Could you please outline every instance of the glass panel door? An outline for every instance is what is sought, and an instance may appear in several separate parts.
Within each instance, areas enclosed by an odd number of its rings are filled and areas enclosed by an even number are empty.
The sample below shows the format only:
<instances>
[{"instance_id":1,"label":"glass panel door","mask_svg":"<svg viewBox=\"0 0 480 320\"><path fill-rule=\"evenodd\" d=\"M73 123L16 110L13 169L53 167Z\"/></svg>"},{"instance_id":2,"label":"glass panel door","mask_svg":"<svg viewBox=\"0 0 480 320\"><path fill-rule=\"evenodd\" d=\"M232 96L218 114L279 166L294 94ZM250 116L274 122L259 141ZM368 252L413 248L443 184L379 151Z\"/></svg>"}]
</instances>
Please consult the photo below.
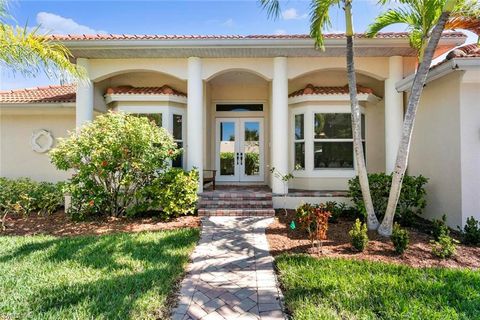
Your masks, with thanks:
<instances>
[{"instance_id":1,"label":"glass panel door","mask_svg":"<svg viewBox=\"0 0 480 320\"><path fill-rule=\"evenodd\" d=\"M216 158L219 180L228 181L239 181L239 172L237 168L238 144L238 125L236 119L217 119L217 147Z\"/></svg>"},{"instance_id":2,"label":"glass panel door","mask_svg":"<svg viewBox=\"0 0 480 320\"><path fill-rule=\"evenodd\" d=\"M216 164L218 181L230 181L234 182L253 181L264 181L264 175L263 133L263 119L252 119L224 118L222 119L217 119L216 126Z\"/></svg>"},{"instance_id":3,"label":"glass panel door","mask_svg":"<svg viewBox=\"0 0 480 320\"><path fill-rule=\"evenodd\" d=\"M240 123L241 133L240 152L240 173L241 171L240 180L243 181L264 181L263 172L263 123L262 119L241 119Z\"/></svg>"}]
</instances>

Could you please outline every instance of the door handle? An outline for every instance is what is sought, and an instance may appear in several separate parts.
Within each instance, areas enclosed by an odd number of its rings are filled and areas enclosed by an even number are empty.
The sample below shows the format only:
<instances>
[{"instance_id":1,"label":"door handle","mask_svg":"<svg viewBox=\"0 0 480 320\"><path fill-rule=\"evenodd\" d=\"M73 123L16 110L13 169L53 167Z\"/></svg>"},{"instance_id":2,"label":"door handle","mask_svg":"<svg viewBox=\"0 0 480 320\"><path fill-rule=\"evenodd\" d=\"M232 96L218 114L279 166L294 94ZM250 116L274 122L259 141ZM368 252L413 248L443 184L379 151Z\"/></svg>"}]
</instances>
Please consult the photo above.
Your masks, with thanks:
<instances>
[{"instance_id":1,"label":"door handle","mask_svg":"<svg viewBox=\"0 0 480 320\"><path fill-rule=\"evenodd\" d=\"M240 165L243 165L243 153L240 153Z\"/></svg>"},{"instance_id":2,"label":"door handle","mask_svg":"<svg viewBox=\"0 0 480 320\"><path fill-rule=\"evenodd\" d=\"M235 164L239 165L239 154L237 151L236 156L237 163Z\"/></svg>"}]
</instances>

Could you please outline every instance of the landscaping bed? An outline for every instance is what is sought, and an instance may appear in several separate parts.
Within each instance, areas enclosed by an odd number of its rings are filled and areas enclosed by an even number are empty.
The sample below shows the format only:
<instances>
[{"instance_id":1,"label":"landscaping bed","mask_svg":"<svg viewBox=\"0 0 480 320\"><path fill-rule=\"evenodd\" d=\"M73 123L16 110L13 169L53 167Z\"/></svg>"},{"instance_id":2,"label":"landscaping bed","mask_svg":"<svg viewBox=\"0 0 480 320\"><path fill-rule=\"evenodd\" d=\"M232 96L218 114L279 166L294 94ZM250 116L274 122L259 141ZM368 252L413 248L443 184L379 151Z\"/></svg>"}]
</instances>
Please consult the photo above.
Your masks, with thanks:
<instances>
[{"instance_id":1,"label":"landscaping bed","mask_svg":"<svg viewBox=\"0 0 480 320\"><path fill-rule=\"evenodd\" d=\"M348 319L478 319L480 312L480 272L467 269L427 268L414 268L407 266L381 262L365 261L356 261L351 259L329 258L318 259L309 255L285 254L276 257L276 264L283 289L287 308L294 320Z\"/></svg>"},{"instance_id":2,"label":"landscaping bed","mask_svg":"<svg viewBox=\"0 0 480 320\"><path fill-rule=\"evenodd\" d=\"M3 231L0 230L0 235L28 235L45 234L57 236L66 236L103 234L117 232L132 232L149 231L170 230L180 228L194 228L200 226L200 218L193 216L182 216L169 221L165 221L155 217L116 218L112 217L106 217L77 222L71 220L62 210L50 215L44 215L30 214L27 218L19 215L8 216L6 222L7 229Z\"/></svg>"},{"instance_id":3,"label":"landscaping bed","mask_svg":"<svg viewBox=\"0 0 480 320\"><path fill-rule=\"evenodd\" d=\"M312 249L306 233L297 226L293 231L289 226L290 222L295 219L295 210L289 210L286 217L283 210L278 210L274 221L266 230L271 252L274 256L283 253L307 253L313 256L346 258L351 259L377 261L407 265L413 267L451 267L480 268L480 248L461 245L457 247L457 253L453 258L442 260L432 254L430 242L434 237L413 228L406 228L410 235L410 246L403 255L397 255L390 240L378 236L376 232L369 232L370 241L366 250L360 253L354 252L351 248L348 231L352 228L353 221L342 218L336 223L329 223L328 240L323 241L323 252L319 255L317 248Z\"/></svg>"},{"instance_id":4,"label":"landscaping bed","mask_svg":"<svg viewBox=\"0 0 480 320\"><path fill-rule=\"evenodd\" d=\"M0 318L14 319L168 319L170 308L174 302L174 293L189 259L189 255L199 238L198 228L183 228L156 232L123 233L70 237L56 237L47 235L23 236L0 236ZM30 220L46 223L50 221L56 223L56 228L50 229L50 233L70 234L78 234L80 230L68 231L68 223L54 222L56 217L65 220L62 215L57 214L44 219L36 218ZM86 234L92 232L101 222L78 223ZM108 223L118 227L113 231L123 231L140 225L136 223ZM105 223L105 232L112 231ZM21 225L20 221L15 221L17 228ZM60 229L62 225L67 228L65 232ZM35 231L42 231L37 225Z\"/></svg>"}]
</instances>

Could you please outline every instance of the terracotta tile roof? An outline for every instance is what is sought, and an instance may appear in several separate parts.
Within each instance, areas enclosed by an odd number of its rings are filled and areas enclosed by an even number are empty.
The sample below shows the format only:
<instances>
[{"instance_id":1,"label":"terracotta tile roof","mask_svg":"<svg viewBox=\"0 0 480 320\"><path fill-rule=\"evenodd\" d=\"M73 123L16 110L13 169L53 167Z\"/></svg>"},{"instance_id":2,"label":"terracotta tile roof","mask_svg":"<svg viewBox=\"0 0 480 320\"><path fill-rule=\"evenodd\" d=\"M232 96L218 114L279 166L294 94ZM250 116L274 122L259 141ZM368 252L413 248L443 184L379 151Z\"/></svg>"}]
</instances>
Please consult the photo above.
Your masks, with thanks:
<instances>
[{"instance_id":1,"label":"terracotta tile roof","mask_svg":"<svg viewBox=\"0 0 480 320\"><path fill-rule=\"evenodd\" d=\"M64 103L75 102L76 92L76 86L72 83L67 85L63 85L40 87L30 88L26 89L10 90L0 91L0 103L25 103Z\"/></svg>"},{"instance_id":2,"label":"terracotta tile roof","mask_svg":"<svg viewBox=\"0 0 480 320\"><path fill-rule=\"evenodd\" d=\"M310 95L314 94L323 95L348 94L349 92L348 85L344 86L328 87L322 87L314 86L311 84L309 84L304 88L296 91L289 94L289 97L301 96L302 95ZM362 86L357 86L357 92L360 94L373 94L373 90Z\"/></svg>"},{"instance_id":3,"label":"terracotta tile roof","mask_svg":"<svg viewBox=\"0 0 480 320\"><path fill-rule=\"evenodd\" d=\"M144 87L122 86L109 88L106 90L106 94L160 94L169 95L186 96L186 94L174 89L167 85L159 87Z\"/></svg>"},{"instance_id":4,"label":"terracotta tile roof","mask_svg":"<svg viewBox=\"0 0 480 320\"><path fill-rule=\"evenodd\" d=\"M480 47L476 44L468 44L454 49L447 54L446 59L446 60L450 60L454 58L463 58L480 57Z\"/></svg>"},{"instance_id":5,"label":"terracotta tile roof","mask_svg":"<svg viewBox=\"0 0 480 320\"><path fill-rule=\"evenodd\" d=\"M216 39L221 40L236 40L251 39L256 40L279 39L310 39L310 35L306 34L276 35L159 35L155 34L149 35L109 34L69 34L67 35L51 35L50 37L55 40L63 41L94 40L212 40ZM375 38L384 39L401 39L408 38L408 32L386 32L384 33L379 33ZM445 32L443 35L444 38L462 38L466 36L460 32ZM325 39L341 39L345 38L345 34L343 33L324 34ZM367 38L365 34L361 33L356 33L355 38Z\"/></svg>"}]
</instances>

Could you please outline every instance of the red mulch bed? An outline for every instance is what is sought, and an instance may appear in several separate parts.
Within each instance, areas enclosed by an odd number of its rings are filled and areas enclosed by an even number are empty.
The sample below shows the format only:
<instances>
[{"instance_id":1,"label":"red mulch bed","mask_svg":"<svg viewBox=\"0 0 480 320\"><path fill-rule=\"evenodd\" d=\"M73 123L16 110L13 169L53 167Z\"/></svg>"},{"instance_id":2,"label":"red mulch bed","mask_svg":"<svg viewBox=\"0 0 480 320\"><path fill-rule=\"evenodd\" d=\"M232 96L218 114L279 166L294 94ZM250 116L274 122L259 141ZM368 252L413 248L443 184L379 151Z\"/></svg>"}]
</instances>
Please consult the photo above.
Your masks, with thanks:
<instances>
[{"instance_id":1,"label":"red mulch bed","mask_svg":"<svg viewBox=\"0 0 480 320\"><path fill-rule=\"evenodd\" d=\"M119 232L133 232L150 231L169 230L174 229L200 226L200 218L193 216L183 216L166 222L155 217L141 218L108 218L77 222L70 219L62 210L52 215L44 216L33 214L27 217L12 216L7 217L6 224L7 229L4 231L0 231L0 235L29 235L44 234L60 236L95 235Z\"/></svg>"},{"instance_id":2,"label":"red mulch bed","mask_svg":"<svg viewBox=\"0 0 480 320\"><path fill-rule=\"evenodd\" d=\"M299 225L293 230L288 226L295 216L295 210L289 210L287 217L283 210L277 212L275 220L266 231L271 253L275 255L287 252L296 253L306 253L318 257L336 257L387 262L407 265L414 267L441 267L472 268L476 269L480 268L480 247L458 246L456 256L450 259L442 260L432 254L430 242L434 237L413 228L407 228L410 235L410 245L404 254L400 256L395 253L393 245L389 239L380 236L375 232L369 232L369 244L367 249L362 253L354 252L351 248L348 232L353 225L353 221L341 219L336 223L329 223L328 240L324 240L322 254L316 247L312 248L306 232L300 230Z\"/></svg>"}]
</instances>

